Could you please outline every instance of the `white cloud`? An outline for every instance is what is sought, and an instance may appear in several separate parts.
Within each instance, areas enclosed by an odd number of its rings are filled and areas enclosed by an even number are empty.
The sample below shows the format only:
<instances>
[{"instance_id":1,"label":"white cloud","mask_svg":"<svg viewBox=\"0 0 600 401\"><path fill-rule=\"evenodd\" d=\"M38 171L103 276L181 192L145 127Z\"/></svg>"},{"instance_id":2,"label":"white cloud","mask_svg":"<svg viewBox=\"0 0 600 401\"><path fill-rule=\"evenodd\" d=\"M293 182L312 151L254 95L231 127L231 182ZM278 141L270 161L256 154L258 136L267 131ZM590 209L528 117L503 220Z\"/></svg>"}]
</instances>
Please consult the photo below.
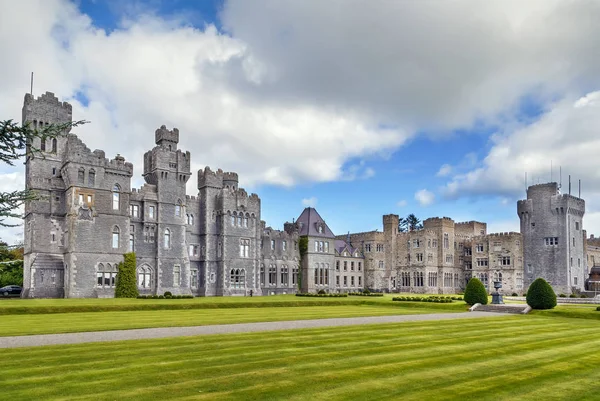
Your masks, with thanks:
<instances>
[{"instance_id":1,"label":"white cloud","mask_svg":"<svg viewBox=\"0 0 600 401\"><path fill-rule=\"evenodd\" d=\"M447 164L443 164L445 165L442 165L436 174L436 176L441 177L445 177L451 174L453 169L451 165Z\"/></svg>"},{"instance_id":2,"label":"white cloud","mask_svg":"<svg viewBox=\"0 0 600 401\"><path fill-rule=\"evenodd\" d=\"M423 189L416 192L414 198L418 201L421 206L427 206L431 205L434 201L435 200L435 196L432 192L427 190L428 189Z\"/></svg>"},{"instance_id":3,"label":"white cloud","mask_svg":"<svg viewBox=\"0 0 600 401\"><path fill-rule=\"evenodd\" d=\"M317 198L313 196L314 197L306 198L302 199L302 205L305 207L316 207L318 199Z\"/></svg>"},{"instance_id":4,"label":"white cloud","mask_svg":"<svg viewBox=\"0 0 600 401\"><path fill-rule=\"evenodd\" d=\"M407 201L405 200L399 200L401 201L397 202L397 206L401 208L406 207L407 205Z\"/></svg>"}]
</instances>

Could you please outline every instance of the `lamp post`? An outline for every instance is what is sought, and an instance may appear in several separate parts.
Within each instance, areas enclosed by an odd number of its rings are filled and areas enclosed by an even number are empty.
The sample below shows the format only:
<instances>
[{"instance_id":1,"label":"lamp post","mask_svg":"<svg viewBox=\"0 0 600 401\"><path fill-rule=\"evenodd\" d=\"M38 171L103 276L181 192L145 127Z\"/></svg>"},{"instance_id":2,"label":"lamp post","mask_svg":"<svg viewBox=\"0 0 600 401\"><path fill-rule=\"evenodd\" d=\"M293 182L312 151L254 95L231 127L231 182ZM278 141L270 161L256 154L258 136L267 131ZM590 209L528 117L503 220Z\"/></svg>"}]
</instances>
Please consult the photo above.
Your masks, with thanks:
<instances>
[{"instance_id":1,"label":"lamp post","mask_svg":"<svg viewBox=\"0 0 600 401\"><path fill-rule=\"evenodd\" d=\"M499 293L499 289L502 288L502 282L500 281L494 281L494 285L495 291L492 295L492 304L504 304L502 295Z\"/></svg>"}]
</instances>

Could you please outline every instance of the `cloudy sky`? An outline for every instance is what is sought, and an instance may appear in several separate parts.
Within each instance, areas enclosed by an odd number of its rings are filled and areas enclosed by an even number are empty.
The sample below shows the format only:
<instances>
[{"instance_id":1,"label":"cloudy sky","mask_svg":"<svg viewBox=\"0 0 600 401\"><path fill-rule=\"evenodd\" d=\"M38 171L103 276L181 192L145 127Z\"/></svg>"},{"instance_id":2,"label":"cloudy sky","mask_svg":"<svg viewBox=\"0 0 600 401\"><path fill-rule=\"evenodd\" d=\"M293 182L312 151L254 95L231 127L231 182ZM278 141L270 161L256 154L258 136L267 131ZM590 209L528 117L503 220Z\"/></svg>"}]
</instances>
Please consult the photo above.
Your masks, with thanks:
<instances>
[{"instance_id":1,"label":"cloudy sky","mask_svg":"<svg viewBox=\"0 0 600 401\"><path fill-rule=\"evenodd\" d=\"M153 146L154 130L163 124L180 129L180 147L191 152L194 173L205 166L240 172L240 185L262 197L263 219L276 228L299 215L306 205L316 206L335 233L380 229L382 214L415 214L419 217L448 216L458 220L486 220L490 231L518 230L516 200L524 197L525 171L531 183L548 182L561 165L564 190L569 173L575 183L580 178L588 209L583 227L600 235L600 31L600 2L594 0L573 2L546 0L511 1L267 0L77 0L0 0L0 48L5 57L0 65L0 118L20 120L23 95L29 91L30 72L35 71L34 96L48 91L73 104L75 118L92 121L75 131L91 149L103 149L112 157L119 153L135 165L134 186L141 186L142 154ZM23 169L0 166L0 191L23 187ZM0 230L0 237L11 242L22 229ZM187 193L196 194L193 178Z\"/></svg>"}]
</instances>

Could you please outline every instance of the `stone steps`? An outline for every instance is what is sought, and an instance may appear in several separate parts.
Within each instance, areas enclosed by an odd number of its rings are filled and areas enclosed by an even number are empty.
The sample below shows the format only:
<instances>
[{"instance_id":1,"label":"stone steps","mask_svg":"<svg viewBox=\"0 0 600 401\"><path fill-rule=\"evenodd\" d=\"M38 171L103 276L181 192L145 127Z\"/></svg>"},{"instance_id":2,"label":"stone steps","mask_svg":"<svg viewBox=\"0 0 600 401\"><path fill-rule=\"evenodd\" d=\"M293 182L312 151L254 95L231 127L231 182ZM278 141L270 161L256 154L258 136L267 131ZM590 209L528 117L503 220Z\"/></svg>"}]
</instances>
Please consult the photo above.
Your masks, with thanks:
<instances>
[{"instance_id":1,"label":"stone steps","mask_svg":"<svg viewBox=\"0 0 600 401\"><path fill-rule=\"evenodd\" d=\"M495 305L491 304L485 305L477 304L470 308L470 311L487 312L505 313L520 314L524 314L528 313L531 309L528 305L524 304L517 305L507 304L503 304Z\"/></svg>"}]
</instances>

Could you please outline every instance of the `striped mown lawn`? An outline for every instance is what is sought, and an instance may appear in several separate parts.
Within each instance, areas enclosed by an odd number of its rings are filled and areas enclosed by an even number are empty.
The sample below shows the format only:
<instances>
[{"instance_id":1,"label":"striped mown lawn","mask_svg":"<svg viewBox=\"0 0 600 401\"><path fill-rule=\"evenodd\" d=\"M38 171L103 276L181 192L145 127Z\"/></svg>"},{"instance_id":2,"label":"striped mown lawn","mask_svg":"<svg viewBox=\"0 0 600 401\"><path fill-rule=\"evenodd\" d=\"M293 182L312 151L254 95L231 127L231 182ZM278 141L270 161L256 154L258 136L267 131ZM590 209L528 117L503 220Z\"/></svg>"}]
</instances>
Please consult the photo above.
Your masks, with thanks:
<instances>
[{"instance_id":1,"label":"striped mown lawn","mask_svg":"<svg viewBox=\"0 0 600 401\"><path fill-rule=\"evenodd\" d=\"M166 400L170 399L203 400L530 400L598 400L600 392L600 326L593 320L540 316L517 316L473 320L425 322L196 337L3 350L0 385L3 399L34 400Z\"/></svg>"},{"instance_id":2,"label":"striped mown lawn","mask_svg":"<svg viewBox=\"0 0 600 401\"><path fill-rule=\"evenodd\" d=\"M369 305L345 305L315 306L211 309L135 311L111 312L93 312L9 315L0 317L0 336L64 333L160 327L174 327L240 323L332 318L339 317L353 317L458 312L464 312L467 308L463 302L448 304L431 304L401 305L390 301L389 304Z\"/></svg>"}]
</instances>

